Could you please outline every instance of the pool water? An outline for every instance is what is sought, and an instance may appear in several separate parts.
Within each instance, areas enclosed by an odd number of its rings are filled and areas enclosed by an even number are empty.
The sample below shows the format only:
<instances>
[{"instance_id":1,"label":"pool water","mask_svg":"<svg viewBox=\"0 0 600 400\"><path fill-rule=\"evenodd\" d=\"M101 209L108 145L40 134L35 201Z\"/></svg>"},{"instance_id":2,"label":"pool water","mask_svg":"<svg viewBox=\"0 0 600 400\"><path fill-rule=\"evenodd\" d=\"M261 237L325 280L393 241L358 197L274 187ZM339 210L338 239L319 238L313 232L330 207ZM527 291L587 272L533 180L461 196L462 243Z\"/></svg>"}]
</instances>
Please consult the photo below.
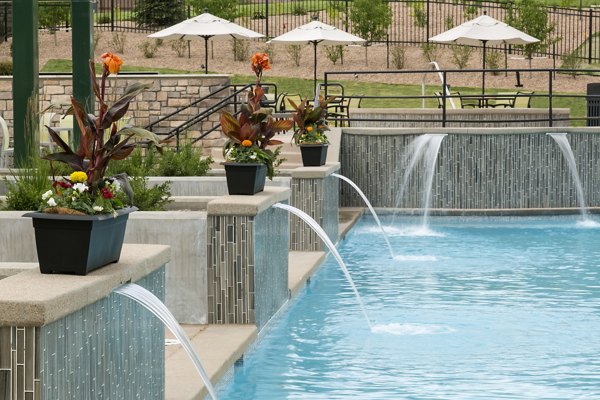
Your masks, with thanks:
<instances>
[{"instance_id":1,"label":"pool water","mask_svg":"<svg viewBox=\"0 0 600 400\"><path fill-rule=\"evenodd\" d=\"M361 294L374 328L369 329L350 287L331 254L302 294L271 324L256 346L235 369L234 376L220 387L220 399L600 399L600 229L578 227L576 216L546 218L528 217L482 218L435 217L430 219L430 231L414 236L417 219L396 218L396 227L387 226L392 218L382 218L396 255L392 261L380 232L369 217L364 216L338 248Z\"/></svg>"}]
</instances>

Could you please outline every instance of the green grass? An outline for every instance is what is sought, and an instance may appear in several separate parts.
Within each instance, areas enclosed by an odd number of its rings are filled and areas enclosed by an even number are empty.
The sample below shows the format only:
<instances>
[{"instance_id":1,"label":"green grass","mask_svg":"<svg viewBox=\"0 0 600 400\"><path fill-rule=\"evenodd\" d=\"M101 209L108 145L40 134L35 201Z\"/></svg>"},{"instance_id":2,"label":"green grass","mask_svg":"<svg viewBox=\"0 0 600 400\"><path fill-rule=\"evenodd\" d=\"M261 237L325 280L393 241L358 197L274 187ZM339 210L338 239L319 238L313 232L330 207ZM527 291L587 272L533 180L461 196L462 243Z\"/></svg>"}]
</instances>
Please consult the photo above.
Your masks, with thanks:
<instances>
[{"instance_id":1,"label":"green grass","mask_svg":"<svg viewBox=\"0 0 600 400\"><path fill-rule=\"evenodd\" d=\"M343 84L345 96L361 95L366 96L376 96L380 98L367 98L363 100L361 107L370 108L421 108L421 99L405 99L381 98L386 96L421 96L421 85L413 85L376 83L371 82L367 84L354 81L342 81L335 81ZM276 84L279 93L299 94L304 97L312 96L313 82L309 79L264 76L263 82ZM586 117L586 98L556 97L553 101L553 108L571 108L571 117L575 118ZM70 60L49 60L41 72L71 72L71 64ZM169 69L128 66L124 66L123 71L133 72L154 71L164 74L177 74L196 73L198 72ZM252 83L255 79L253 75L233 75L230 81L234 84L241 84ZM548 99L543 97L533 97L531 104L533 108L548 108ZM453 87L452 91L458 91L462 94L480 94L479 89L472 87ZM516 88L490 89L486 93L511 92L516 92ZM425 95L433 95L434 91L439 91L441 87L428 85L425 91ZM426 108L437 108L437 99L426 99ZM583 125L585 121L572 121L572 125ZM535 94L544 95L548 92L536 92ZM566 95L575 93L558 93ZM100 64L96 69L100 71Z\"/></svg>"}]
</instances>

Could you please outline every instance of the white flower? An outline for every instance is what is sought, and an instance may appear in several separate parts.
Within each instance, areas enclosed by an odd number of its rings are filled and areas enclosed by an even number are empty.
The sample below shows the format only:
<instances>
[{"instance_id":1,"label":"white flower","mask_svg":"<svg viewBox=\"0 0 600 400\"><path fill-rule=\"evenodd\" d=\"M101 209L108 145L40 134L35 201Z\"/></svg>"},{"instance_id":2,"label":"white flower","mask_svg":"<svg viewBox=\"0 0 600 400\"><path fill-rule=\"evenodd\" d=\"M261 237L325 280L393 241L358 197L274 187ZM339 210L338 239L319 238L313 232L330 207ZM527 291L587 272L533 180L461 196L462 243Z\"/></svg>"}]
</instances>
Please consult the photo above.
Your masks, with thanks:
<instances>
[{"instance_id":1,"label":"white flower","mask_svg":"<svg viewBox=\"0 0 600 400\"><path fill-rule=\"evenodd\" d=\"M94 207L93 205L93 210L97 212L99 212L103 211L103 207L101 206L95 205Z\"/></svg>"},{"instance_id":2,"label":"white flower","mask_svg":"<svg viewBox=\"0 0 600 400\"><path fill-rule=\"evenodd\" d=\"M73 189L79 192L79 193L83 193L84 191L88 190L88 186L84 183L77 183L73 185Z\"/></svg>"},{"instance_id":3,"label":"white flower","mask_svg":"<svg viewBox=\"0 0 600 400\"><path fill-rule=\"evenodd\" d=\"M121 188L121 183L117 180L115 180L112 182L113 192L119 191Z\"/></svg>"},{"instance_id":4,"label":"white flower","mask_svg":"<svg viewBox=\"0 0 600 400\"><path fill-rule=\"evenodd\" d=\"M57 204L53 197L50 197L47 202L47 204L51 207L55 207Z\"/></svg>"},{"instance_id":5,"label":"white flower","mask_svg":"<svg viewBox=\"0 0 600 400\"><path fill-rule=\"evenodd\" d=\"M51 195L52 197L53 192L50 190L49 190L42 195L42 200L47 200Z\"/></svg>"},{"instance_id":6,"label":"white flower","mask_svg":"<svg viewBox=\"0 0 600 400\"><path fill-rule=\"evenodd\" d=\"M250 158L254 160L255 159L257 158L256 153L254 153L250 155Z\"/></svg>"},{"instance_id":7,"label":"white flower","mask_svg":"<svg viewBox=\"0 0 600 400\"><path fill-rule=\"evenodd\" d=\"M74 202L77 201L77 197L74 196L70 199Z\"/></svg>"},{"instance_id":8,"label":"white flower","mask_svg":"<svg viewBox=\"0 0 600 400\"><path fill-rule=\"evenodd\" d=\"M164 195L160 198L163 200L167 200L168 198L168 196L166 195Z\"/></svg>"}]
</instances>

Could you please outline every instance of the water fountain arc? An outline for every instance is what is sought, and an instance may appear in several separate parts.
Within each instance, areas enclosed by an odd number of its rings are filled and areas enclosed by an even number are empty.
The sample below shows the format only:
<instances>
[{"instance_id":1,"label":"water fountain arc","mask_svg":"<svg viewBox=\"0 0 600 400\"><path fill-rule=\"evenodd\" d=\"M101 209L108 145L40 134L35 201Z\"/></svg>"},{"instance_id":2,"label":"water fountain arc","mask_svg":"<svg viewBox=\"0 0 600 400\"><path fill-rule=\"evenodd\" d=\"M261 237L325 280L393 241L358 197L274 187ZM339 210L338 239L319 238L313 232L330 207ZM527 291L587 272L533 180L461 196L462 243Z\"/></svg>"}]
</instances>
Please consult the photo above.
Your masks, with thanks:
<instances>
[{"instance_id":1,"label":"water fountain arc","mask_svg":"<svg viewBox=\"0 0 600 400\"><path fill-rule=\"evenodd\" d=\"M323 229L312 217L296 207L281 203L275 203L272 207L285 210L299 217L311 227L324 242L334 256L352 289L363 314L367 322L369 329L373 329L373 326L367 312L361 297L353 280L344 262L334 244Z\"/></svg>"},{"instance_id":2,"label":"water fountain arc","mask_svg":"<svg viewBox=\"0 0 600 400\"><path fill-rule=\"evenodd\" d=\"M135 301L144 307L161 320L164 324L175 336L179 341L191 360L200 375L209 394L213 400L217 400L217 396L216 391L202 365L200 360L189 339L173 315L167 308L161 300L156 297L153 293L142 287L136 284L129 283L116 288L114 292Z\"/></svg>"},{"instance_id":3,"label":"water fountain arc","mask_svg":"<svg viewBox=\"0 0 600 400\"><path fill-rule=\"evenodd\" d=\"M346 177L342 175L336 173L332 173L331 176L335 177L344 181L351 185L362 198L373 216L379 228L383 234L385 240L389 250L391 258L394 259L394 253L390 242L388 236L383 227L375 211L370 202L364 193L353 181Z\"/></svg>"}]
</instances>

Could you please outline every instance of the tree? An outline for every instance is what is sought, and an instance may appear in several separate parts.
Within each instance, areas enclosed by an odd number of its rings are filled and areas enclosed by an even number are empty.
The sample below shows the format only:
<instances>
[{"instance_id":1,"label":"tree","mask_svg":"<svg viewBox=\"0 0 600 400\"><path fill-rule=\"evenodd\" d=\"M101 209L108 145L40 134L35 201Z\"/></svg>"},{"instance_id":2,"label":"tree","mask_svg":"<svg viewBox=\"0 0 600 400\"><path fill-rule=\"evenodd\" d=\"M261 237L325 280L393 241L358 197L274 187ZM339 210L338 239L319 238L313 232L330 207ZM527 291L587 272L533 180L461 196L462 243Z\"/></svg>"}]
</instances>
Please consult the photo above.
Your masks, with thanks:
<instances>
[{"instance_id":1,"label":"tree","mask_svg":"<svg viewBox=\"0 0 600 400\"><path fill-rule=\"evenodd\" d=\"M154 28L165 27L172 25L185 19L185 5L183 1L179 0L142 0L135 6L135 18L136 22L139 26L154 27Z\"/></svg>"},{"instance_id":2,"label":"tree","mask_svg":"<svg viewBox=\"0 0 600 400\"><path fill-rule=\"evenodd\" d=\"M551 37L555 30L555 23L549 23L547 9L544 3L538 0L518 0L512 7L507 7L507 23L512 26L540 40L540 42L520 46L529 61L530 70L533 56L536 53L543 52L558 39Z\"/></svg>"},{"instance_id":3,"label":"tree","mask_svg":"<svg viewBox=\"0 0 600 400\"><path fill-rule=\"evenodd\" d=\"M40 7L38 19L40 28L45 28L54 35L55 46L57 44L57 40L56 33L61 25L62 24L66 26L70 21L71 7L68 5L52 5L50 6L47 5Z\"/></svg>"},{"instance_id":4,"label":"tree","mask_svg":"<svg viewBox=\"0 0 600 400\"><path fill-rule=\"evenodd\" d=\"M381 40L385 38L387 34L387 30L392 22L392 12L387 3L381 0L354 0L350 13L350 17L354 34L358 35L367 41L365 45L365 64L368 65L367 47L371 42Z\"/></svg>"},{"instance_id":5,"label":"tree","mask_svg":"<svg viewBox=\"0 0 600 400\"><path fill-rule=\"evenodd\" d=\"M195 14L200 14L206 11L214 15L227 20L232 21L238 16L238 0L188 0L188 4L192 6Z\"/></svg>"}]
</instances>

